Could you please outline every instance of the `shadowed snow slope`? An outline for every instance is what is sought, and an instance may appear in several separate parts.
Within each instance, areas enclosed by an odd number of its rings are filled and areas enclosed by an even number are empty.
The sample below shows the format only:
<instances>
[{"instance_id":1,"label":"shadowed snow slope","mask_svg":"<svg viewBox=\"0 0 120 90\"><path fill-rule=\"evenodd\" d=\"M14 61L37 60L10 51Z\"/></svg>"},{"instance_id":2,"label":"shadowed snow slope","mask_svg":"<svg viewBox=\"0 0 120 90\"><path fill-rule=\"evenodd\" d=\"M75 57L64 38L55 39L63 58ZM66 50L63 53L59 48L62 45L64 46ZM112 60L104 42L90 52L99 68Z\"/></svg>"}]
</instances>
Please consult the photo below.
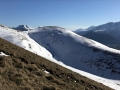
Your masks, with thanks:
<instances>
[{"instance_id":1,"label":"shadowed snow slope","mask_svg":"<svg viewBox=\"0 0 120 90\"><path fill-rule=\"evenodd\" d=\"M97 42L78 35L72 32L59 27L53 26L48 26L44 27L41 27L32 31L30 31L28 32L29 36L33 39L38 43L41 45L43 45L46 49L50 51L55 59L59 60L64 63L68 65L78 69L81 70L91 73L95 75L110 79L119 80L120 80L120 51L110 48Z\"/></svg>"},{"instance_id":2,"label":"shadowed snow slope","mask_svg":"<svg viewBox=\"0 0 120 90\"><path fill-rule=\"evenodd\" d=\"M6 27L2 25L0 25L0 37L8 41L9 41L14 44L21 47L34 53L46 58L50 60L54 60L50 52L48 51L43 47L30 38L27 33L20 32Z\"/></svg>"}]
</instances>

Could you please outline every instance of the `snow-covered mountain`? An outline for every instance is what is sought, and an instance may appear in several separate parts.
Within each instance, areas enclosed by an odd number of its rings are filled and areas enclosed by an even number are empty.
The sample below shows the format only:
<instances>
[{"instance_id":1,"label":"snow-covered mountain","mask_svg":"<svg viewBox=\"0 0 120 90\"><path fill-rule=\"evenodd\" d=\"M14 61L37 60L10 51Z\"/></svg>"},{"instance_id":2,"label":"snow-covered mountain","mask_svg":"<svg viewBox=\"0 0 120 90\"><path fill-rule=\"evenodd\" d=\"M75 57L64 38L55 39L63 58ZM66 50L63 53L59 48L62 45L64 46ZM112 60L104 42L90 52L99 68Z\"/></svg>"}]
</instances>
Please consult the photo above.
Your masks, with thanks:
<instances>
[{"instance_id":1,"label":"snow-covered mountain","mask_svg":"<svg viewBox=\"0 0 120 90\"><path fill-rule=\"evenodd\" d=\"M83 35L81 36L83 36L96 41L101 43L112 48L119 49L120 49L120 41L114 37L106 33L103 32L105 31L98 31L100 32L96 31L98 32L94 31L88 31L88 32L83 34L82 32ZM78 34L79 34L79 33L78 32Z\"/></svg>"},{"instance_id":2,"label":"snow-covered mountain","mask_svg":"<svg viewBox=\"0 0 120 90\"><path fill-rule=\"evenodd\" d=\"M119 45L120 42L120 38L119 40L120 36L120 22L116 22L114 23L112 22L108 22L110 23L103 24L95 27L88 30L86 28L83 32L83 30L81 31L75 30L74 32L78 34L86 37L97 41L106 45L110 47L120 49L120 43ZM104 43L103 43L105 40L106 38L106 42ZM101 38L100 40L98 39ZM108 42L109 41L111 42Z\"/></svg>"},{"instance_id":3,"label":"snow-covered mountain","mask_svg":"<svg viewBox=\"0 0 120 90\"><path fill-rule=\"evenodd\" d=\"M101 33L102 30L102 33L108 34L114 37L120 41L119 39L120 37L120 22L114 22L116 23L112 22L108 22L110 23L103 24L95 27L88 30L87 29L84 31L92 31ZM73 31L75 32L80 34L82 32L76 32L78 30ZM82 33L84 32L83 30Z\"/></svg>"},{"instance_id":4,"label":"snow-covered mountain","mask_svg":"<svg viewBox=\"0 0 120 90\"><path fill-rule=\"evenodd\" d=\"M25 49L41 56L50 60L54 60L50 52L47 50L42 46L37 43L32 39L29 37L27 33L16 31L18 30L11 29L5 26L1 25L0 26L0 37L6 40L11 42L12 43Z\"/></svg>"},{"instance_id":5,"label":"snow-covered mountain","mask_svg":"<svg viewBox=\"0 0 120 90\"><path fill-rule=\"evenodd\" d=\"M48 59L54 62L80 74L94 80L104 84L110 87L116 89L114 90L118 90L120 89L119 84L120 86L120 76L119 78L120 72L120 52L117 50L112 49L105 46L99 43L92 40L78 35L72 32L56 26L52 26L40 27L31 31L25 31L21 32L8 28L4 26L0 25L0 37L9 41L17 45L35 53ZM60 60L57 62L55 59ZM77 68L78 70L74 69ZM54 60L53 57L55 58ZM70 66L65 66L68 65Z\"/></svg>"},{"instance_id":6,"label":"snow-covered mountain","mask_svg":"<svg viewBox=\"0 0 120 90\"><path fill-rule=\"evenodd\" d=\"M78 35L72 32L59 27L49 26L45 26L47 27L41 27L32 31L30 31L28 32L29 36L33 39L38 43L43 46L48 50L50 51L54 58L70 66L86 72L92 73L92 74L106 78L120 80L120 59L120 51L110 48L97 42L92 40Z\"/></svg>"},{"instance_id":7,"label":"snow-covered mountain","mask_svg":"<svg viewBox=\"0 0 120 90\"><path fill-rule=\"evenodd\" d=\"M16 27L13 27L13 29L22 31L26 31L33 30L33 28L27 25L20 25Z\"/></svg>"},{"instance_id":8,"label":"snow-covered mountain","mask_svg":"<svg viewBox=\"0 0 120 90\"><path fill-rule=\"evenodd\" d=\"M120 41L119 39L120 37L120 22L114 22L116 23L111 22L101 25L98 26L90 30L97 31L102 31L100 30L105 31L103 32L113 36L114 37Z\"/></svg>"}]
</instances>

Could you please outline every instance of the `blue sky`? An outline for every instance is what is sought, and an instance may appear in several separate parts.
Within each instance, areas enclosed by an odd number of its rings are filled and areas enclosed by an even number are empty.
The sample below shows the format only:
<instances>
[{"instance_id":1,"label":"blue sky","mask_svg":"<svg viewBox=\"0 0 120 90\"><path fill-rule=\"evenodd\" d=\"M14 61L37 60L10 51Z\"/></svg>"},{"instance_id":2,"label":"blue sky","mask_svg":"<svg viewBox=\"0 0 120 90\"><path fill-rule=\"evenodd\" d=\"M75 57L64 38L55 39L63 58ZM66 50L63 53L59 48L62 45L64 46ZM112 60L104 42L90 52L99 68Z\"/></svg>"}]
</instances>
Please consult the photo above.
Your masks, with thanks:
<instances>
[{"instance_id":1,"label":"blue sky","mask_svg":"<svg viewBox=\"0 0 120 90\"><path fill-rule=\"evenodd\" d=\"M71 30L75 30L79 28L86 28L93 25L98 25L103 24L109 22L116 22L120 21L120 0L0 0L0 24L2 24L10 27L14 27L22 24L26 24L32 27L45 26L58 26L66 28Z\"/></svg>"}]
</instances>

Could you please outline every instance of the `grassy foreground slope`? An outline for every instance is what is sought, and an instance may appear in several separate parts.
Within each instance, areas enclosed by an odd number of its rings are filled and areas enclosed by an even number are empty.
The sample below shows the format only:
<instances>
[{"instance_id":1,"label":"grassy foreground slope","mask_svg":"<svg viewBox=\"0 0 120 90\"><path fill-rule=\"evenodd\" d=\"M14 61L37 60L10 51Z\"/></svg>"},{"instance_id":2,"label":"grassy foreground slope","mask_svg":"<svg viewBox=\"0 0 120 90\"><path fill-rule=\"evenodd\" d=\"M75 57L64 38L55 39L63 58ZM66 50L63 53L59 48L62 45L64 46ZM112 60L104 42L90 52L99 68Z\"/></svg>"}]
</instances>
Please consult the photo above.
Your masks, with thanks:
<instances>
[{"instance_id":1,"label":"grassy foreground slope","mask_svg":"<svg viewBox=\"0 0 120 90\"><path fill-rule=\"evenodd\" d=\"M21 48L4 40L0 38L0 52L4 52L6 54L11 56L0 56L0 90L113 90L101 84L91 80L74 72L56 64L39 56ZM48 72L50 73L46 73L46 71Z\"/></svg>"}]
</instances>

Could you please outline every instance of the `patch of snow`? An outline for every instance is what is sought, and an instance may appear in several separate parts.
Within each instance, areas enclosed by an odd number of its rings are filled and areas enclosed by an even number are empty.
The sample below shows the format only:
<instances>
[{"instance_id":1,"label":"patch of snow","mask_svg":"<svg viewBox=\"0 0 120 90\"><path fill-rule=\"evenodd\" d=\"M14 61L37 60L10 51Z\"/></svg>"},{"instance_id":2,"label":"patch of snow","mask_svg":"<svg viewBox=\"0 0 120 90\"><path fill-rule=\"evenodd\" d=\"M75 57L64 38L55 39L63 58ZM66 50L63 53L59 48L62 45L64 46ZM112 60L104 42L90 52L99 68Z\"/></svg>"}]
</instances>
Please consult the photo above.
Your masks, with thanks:
<instances>
[{"instance_id":1,"label":"patch of snow","mask_svg":"<svg viewBox=\"0 0 120 90\"><path fill-rule=\"evenodd\" d=\"M49 74L49 72L45 70L44 72L47 74Z\"/></svg>"},{"instance_id":2,"label":"patch of snow","mask_svg":"<svg viewBox=\"0 0 120 90\"><path fill-rule=\"evenodd\" d=\"M2 52L0 52L0 56L10 56Z\"/></svg>"},{"instance_id":3,"label":"patch of snow","mask_svg":"<svg viewBox=\"0 0 120 90\"><path fill-rule=\"evenodd\" d=\"M106 30L96 30L93 32L104 32Z\"/></svg>"}]
</instances>

